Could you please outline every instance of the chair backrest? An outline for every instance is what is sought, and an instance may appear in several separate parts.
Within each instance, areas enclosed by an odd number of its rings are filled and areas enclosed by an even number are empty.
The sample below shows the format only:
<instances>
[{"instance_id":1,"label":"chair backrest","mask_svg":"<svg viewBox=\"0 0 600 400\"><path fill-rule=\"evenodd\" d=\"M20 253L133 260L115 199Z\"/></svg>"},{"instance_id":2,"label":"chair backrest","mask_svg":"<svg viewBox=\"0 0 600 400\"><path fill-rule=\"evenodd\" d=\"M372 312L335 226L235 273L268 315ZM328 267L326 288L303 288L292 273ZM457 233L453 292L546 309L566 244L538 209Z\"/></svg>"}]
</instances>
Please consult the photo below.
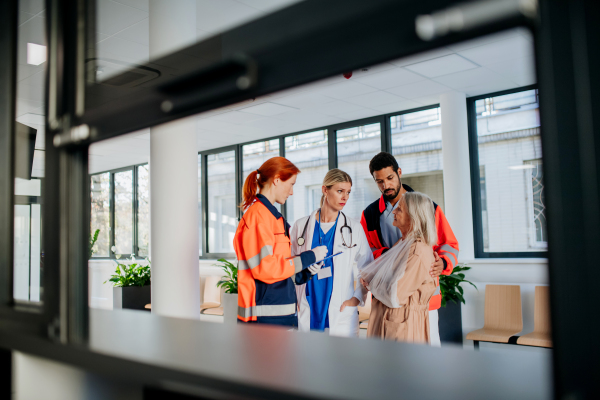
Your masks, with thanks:
<instances>
[{"instance_id":1,"label":"chair backrest","mask_svg":"<svg viewBox=\"0 0 600 400\"><path fill-rule=\"evenodd\" d=\"M221 303L221 291L219 287L217 287L217 283L222 278L219 276L207 276L205 280L203 303Z\"/></svg>"},{"instance_id":2,"label":"chair backrest","mask_svg":"<svg viewBox=\"0 0 600 400\"><path fill-rule=\"evenodd\" d=\"M536 286L535 289L534 320L534 331L540 333L550 333L551 327L550 318L549 295L549 286Z\"/></svg>"},{"instance_id":3,"label":"chair backrest","mask_svg":"<svg viewBox=\"0 0 600 400\"><path fill-rule=\"evenodd\" d=\"M520 286L516 285L486 285L485 294L484 328L493 329L505 329L519 331L523 330L523 325Z\"/></svg>"}]
</instances>

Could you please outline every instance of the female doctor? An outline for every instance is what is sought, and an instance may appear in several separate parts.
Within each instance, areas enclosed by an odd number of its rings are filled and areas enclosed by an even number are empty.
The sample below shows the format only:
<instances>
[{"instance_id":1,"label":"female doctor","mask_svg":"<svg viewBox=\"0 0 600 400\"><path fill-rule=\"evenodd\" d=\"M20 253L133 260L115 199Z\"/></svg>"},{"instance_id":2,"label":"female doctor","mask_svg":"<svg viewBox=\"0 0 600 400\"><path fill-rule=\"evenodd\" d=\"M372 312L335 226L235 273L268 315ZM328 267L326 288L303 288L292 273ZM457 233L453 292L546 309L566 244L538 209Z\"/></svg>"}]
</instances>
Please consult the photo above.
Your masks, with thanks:
<instances>
[{"instance_id":1,"label":"female doctor","mask_svg":"<svg viewBox=\"0 0 600 400\"><path fill-rule=\"evenodd\" d=\"M338 169L333 169L328 172L323 180L321 206L310 215L295 222L290 235L293 255L322 246L327 246L329 256L342 252L340 255L327 259L296 274L295 278L298 301L298 330L303 331L315 330L326 331L333 336L358 336L359 324L357 305L363 306L366 299L367 291L361 284L353 284L357 278L357 269L371 262L373 258L366 236L359 222L347 217L342 210L348 200L352 185L351 177L346 173Z\"/></svg>"}]
</instances>

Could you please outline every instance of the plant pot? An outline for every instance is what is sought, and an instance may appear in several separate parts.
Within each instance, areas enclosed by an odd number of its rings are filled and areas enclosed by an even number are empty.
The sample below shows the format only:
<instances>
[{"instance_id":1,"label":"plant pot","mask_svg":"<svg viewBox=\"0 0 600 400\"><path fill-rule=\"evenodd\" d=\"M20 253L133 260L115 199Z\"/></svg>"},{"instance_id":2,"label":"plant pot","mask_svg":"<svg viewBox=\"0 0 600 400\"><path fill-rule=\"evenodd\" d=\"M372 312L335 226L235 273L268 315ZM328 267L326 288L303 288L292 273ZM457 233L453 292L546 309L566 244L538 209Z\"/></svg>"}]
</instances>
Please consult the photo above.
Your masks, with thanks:
<instances>
[{"instance_id":1,"label":"plant pot","mask_svg":"<svg viewBox=\"0 0 600 400\"><path fill-rule=\"evenodd\" d=\"M147 285L145 286L115 287L113 287L113 309L129 309L151 311L146 309L145 310L145 305L151 303L151 285Z\"/></svg>"},{"instance_id":2,"label":"plant pot","mask_svg":"<svg viewBox=\"0 0 600 400\"><path fill-rule=\"evenodd\" d=\"M462 322L461 309L461 303L455 303L450 301L446 303L446 307L442 307L438 310L440 341L446 343L451 343L462 344L463 342Z\"/></svg>"},{"instance_id":3,"label":"plant pot","mask_svg":"<svg viewBox=\"0 0 600 400\"><path fill-rule=\"evenodd\" d=\"M237 323L238 305L238 294L222 293L222 303L224 315L224 323Z\"/></svg>"}]
</instances>

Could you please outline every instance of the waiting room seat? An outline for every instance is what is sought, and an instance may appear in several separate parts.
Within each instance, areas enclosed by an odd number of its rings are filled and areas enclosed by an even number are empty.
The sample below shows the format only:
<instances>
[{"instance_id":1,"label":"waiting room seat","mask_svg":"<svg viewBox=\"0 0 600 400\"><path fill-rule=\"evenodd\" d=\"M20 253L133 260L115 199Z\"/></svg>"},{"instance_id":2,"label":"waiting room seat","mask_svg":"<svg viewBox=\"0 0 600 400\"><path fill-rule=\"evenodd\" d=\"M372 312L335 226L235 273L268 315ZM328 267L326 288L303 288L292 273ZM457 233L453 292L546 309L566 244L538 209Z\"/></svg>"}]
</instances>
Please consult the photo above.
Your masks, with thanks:
<instances>
[{"instance_id":1,"label":"waiting room seat","mask_svg":"<svg viewBox=\"0 0 600 400\"><path fill-rule=\"evenodd\" d=\"M207 276L205 280L204 289L203 301L200 307L201 314L216 315L223 315L221 304L221 291L217 284L221 277L219 276ZM208 310L221 308L221 314L215 314L212 312L207 312Z\"/></svg>"},{"instance_id":2,"label":"waiting room seat","mask_svg":"<svg viewBox=\"0 0 600 400\"><path fill-rule=\"evenodd\" d=\"M485 294L484 327L467 334L466 339L474 341L474 345L477 349L480 341L502 343L509 343L509 339L523 330L523 325L520 288L518 285L486 285Z\"/></svg>"},{"instance_id":3,"label":"waiting room seat","mask_svg":"<svg viewBox=\"0 0 600 400\"><path fill-rule=\"evenodd\" d=\"M534 331L528 334L522 336L517 339L517 344L522 345L552 348L550 319L549 296L549 286L535 286L535 292L534 315Z\"/></svg>"}]
</instances>

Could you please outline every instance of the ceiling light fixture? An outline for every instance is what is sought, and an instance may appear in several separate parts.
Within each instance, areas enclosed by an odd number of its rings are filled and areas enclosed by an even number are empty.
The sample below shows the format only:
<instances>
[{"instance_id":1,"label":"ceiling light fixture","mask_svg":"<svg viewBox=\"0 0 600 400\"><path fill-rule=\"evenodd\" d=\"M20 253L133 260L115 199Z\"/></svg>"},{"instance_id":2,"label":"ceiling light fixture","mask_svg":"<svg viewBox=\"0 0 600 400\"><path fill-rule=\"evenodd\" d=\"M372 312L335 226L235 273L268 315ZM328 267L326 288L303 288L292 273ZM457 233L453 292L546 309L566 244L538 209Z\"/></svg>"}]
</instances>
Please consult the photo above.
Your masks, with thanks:
<instances>
[{"instance_id":1,"label":"ceiling light fixture","mask_svg":"<svg viewBox=\"0 0 600 400\"><path fill-rule=\"evenodd\" d=\"M27 43L27 63L31 65L39 65L45 62L47 58L46 53L46 46L36 44L32 43Z\"/></svg>"}]
</instances>

